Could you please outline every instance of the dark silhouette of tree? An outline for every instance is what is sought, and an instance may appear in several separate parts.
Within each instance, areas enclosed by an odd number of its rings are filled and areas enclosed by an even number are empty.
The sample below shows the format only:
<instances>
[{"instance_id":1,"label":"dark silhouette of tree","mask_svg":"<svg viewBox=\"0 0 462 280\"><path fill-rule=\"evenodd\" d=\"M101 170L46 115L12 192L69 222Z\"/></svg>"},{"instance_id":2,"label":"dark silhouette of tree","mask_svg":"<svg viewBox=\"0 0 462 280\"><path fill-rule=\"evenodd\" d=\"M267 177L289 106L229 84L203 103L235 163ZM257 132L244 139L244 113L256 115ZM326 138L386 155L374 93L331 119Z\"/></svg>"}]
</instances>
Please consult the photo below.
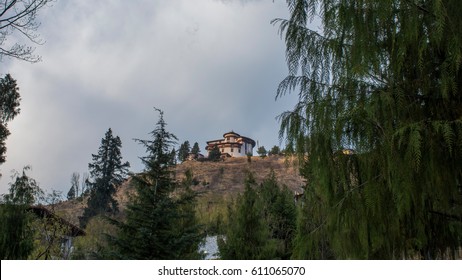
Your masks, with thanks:
<instances>
[{"instance_id":1,"label":"dark silhouette of tree","mask_svg":"<svg viewBox=\"0 0 462 280\"><path fill-rule=\"evenodd\" d=\"M75 188L74 185L72 185L67 194L67 198L68 200L72 200L72 199L76 198Z\"/></svg>"},{"instance_id":2,"label":"dark silhouette of tree","mask_svg":"<svg viewBox=\"0 0 462 280\"><path fill-rule=\"evenodd\" d=\"M275 147L274 145L268 153L268 155L280 155L281 153L280 149L279 147L275 145Z\"/></svg>"},{"instance_id":3,"label":"dark silhouette of tree","mask_svg":"<svg viewBox=\"0 0 462 280\"><path fill-rule=\"evenodd\" d=\"M220 150L216 144L212 149L213 150L210 150L208 155L208 159L212 161L219 161L221 158L221 154Z\"/></svg>"},{"instance_id":4,"label":"dark silhouette of tree","mask_svg":"<svg viewBox=\"0 0 462 280\"><path fill-rule=\"evenodd\" d=\"M91 189L86 208L84 209L83 216L79 218L82 226L86 225L89 219L99 214L112 214L118 211L117 201L113 197L117 188L123 181L128 172L130 165L128 162L122 162L121 148L122 144L120 138L117 136L113 136L111 128L109 128L101 142L101 144L97 154L92 154L93 162L89 163L89 167L91 179L88 183L89 183Z\"/></svg>"},{"instance_id":5,"label":"dark silhouette of tree","mask_svg":"<svg viewBox=\"0 0 462 280\"><path fill-rule=\"evenodd\" d=\"M257 152L261 158L265 158L267 155L267 151L265 147L264 146L260 146L257 150Z\"/></svg>"},{"instance_id":6,"label":"dark silhouette of tree","mask_svg":"<svg viewBox=\"0 0 462 280\"><path fill-rule=\"evenodd\" d=\"M28 41L34 44L41 44L43 43L37 31L40 24L36 19L38 12L54 0L2 0L0 3L0 62L4 56L24 60L30 62L36 62L40 61L40 57L33 54L35 48L27 45L19 43L8 39L18 39Z\"/></svg>"},{"instance_id":7,"label":"dark silhouette of tree","mask_svg":"<svg viewBox=\"0 0 462 280\"><path fill-rule=\"evenodd\" d=\"M197 156L200 152L199 144L196 142L195 142L191 150L191 153Z\"/></svg>"},{"instance_id":8,"label":"dark silhouette of tree","mask_svg":"<svg viewBox=\"0 0 462 280\"><path fill-rule=\"evenodd\" d=\"M15 80L8 73L4 78L0 78L0 164L5 162L6 145L5 142L10 133L7 126L7 123L15 118L20 112L19 106L20 104L20 98L19 89Z\"/></svg>"},{"instance_id":9,"label":"dark silhouette of tree","mask_svg":"<svg viewBox=\"0 0 462 280\"><path fill-rule=\"evenodd\" d=\"M188 140L187 140L182 144L181 144L179 149L178 152L178 159L182 162L186 160L187 159L191 149L190 146L190 144Z\"/></svg>"},{"instance_id":10,"label":"dark silhouette of tree","mask_svg":"<svg viewBox=\"0 0 462 280\"><path fill-rule=\"evenodd\" d=\"M112 243L116 249L115 257L123 259L192 259L199 258L198 247L203 238L200 227L196 222L193 212L196 194L187 189L182 189L174 179L172 174L171 149L177 140L176 136L166 130L166 124L161 110L156 109L160 114L159 120L151 134L152 140L135 140L146 148L147 155L141 158L145 166L144 172L133 176L133 183L136 188L136 194L127 206L125 222L111 220L119 229L117 236L113 237Z\"/></svg>"}]
</instances>

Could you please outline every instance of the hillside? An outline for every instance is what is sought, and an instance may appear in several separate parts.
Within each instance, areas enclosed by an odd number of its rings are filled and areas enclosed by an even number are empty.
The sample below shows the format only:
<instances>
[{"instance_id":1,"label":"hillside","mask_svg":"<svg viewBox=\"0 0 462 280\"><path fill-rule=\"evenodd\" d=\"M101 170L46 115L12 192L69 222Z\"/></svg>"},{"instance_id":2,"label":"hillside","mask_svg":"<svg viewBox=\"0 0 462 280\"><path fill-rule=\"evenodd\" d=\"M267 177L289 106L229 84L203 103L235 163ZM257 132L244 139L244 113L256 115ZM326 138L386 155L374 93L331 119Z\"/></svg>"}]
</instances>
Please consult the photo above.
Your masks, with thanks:
<instances>
[{"instance_id":1,"label":"hillside","mask_svg":"<svg viewBox=\"0 0 462 280\"><path fill-rule=\"evenodd\" d=\"M284 185L294 192L301 192L304 184L303 178L299 174L297 161L292 158L288 158L281 156L273 156L265 158L252 157L249 164L247 157L231 158L218 162L211 162L187 161L177 165L175 169L176 180L180 181L185 178L185 173L188 169L192 172L194 180L196 184L193 188L201 193L198 205L198 212L210 212L210 208L223 208L227 205L222 205L232 197L244 190L244 180L246 172L249 171L253 173L257 183L261 183L268 175L271 169L273 169L281 186ZM86 205L86 199L80 199L63 202L55 206L56 212L73 223L79 225L78 217L82 215L83 209ZM130 183L129 179L119 187L116 195L116 199L119 204L119 208L122 214L131 194L134 190Z\"/></svg>"}]
</instances>

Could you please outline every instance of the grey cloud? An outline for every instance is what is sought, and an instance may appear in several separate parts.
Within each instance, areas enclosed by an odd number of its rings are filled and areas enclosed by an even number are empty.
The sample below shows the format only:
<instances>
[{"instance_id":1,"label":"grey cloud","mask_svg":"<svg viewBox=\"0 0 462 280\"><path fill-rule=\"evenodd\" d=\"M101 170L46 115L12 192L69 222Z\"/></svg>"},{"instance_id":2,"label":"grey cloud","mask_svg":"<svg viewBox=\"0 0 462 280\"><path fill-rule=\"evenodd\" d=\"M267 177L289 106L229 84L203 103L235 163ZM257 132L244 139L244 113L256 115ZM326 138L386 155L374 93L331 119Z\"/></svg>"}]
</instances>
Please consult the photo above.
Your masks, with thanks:
<instances>
[{"instance_id":1,"label":"grey cloud","mask_svg":"<svg viewBox=\"0 0 462 280\"><path fill-rule=\"evenodd\" d=\"M232 129L239 133L254 138L267 147L278 144L278 125L274 118L283 111L292 107L295 97L288 97L278 102L274 101L277 86L287 73L283 43L269 20L287 15L285 4L268 1L253 1L252 5L240 5L248 1L225 2L213 0L191 1L130 1L114 1L59 1L43 15L41 33L47 43L36 48L44 61L34 65L13 61L4 64L18 81L23 99L21 114L10 125L11 135L7 142L7 162L0 167L4 175L0 180L0 193L6 193L9 169L20 169L27 164L33 165L33 176L47 189L54 188L67 192L72 171L85 172L91 157L91 153L95 153L106 130L111 126L123 143L122 155L131 162L133 171L139 171L142 167L138 159L145 151L132 140L136 138L146 139L159 117L152 108L156 106L164 111L169 130L183 141L198 142L203 151L207 140L221 137L224 132Z\"/></svg>"}]
</instances>

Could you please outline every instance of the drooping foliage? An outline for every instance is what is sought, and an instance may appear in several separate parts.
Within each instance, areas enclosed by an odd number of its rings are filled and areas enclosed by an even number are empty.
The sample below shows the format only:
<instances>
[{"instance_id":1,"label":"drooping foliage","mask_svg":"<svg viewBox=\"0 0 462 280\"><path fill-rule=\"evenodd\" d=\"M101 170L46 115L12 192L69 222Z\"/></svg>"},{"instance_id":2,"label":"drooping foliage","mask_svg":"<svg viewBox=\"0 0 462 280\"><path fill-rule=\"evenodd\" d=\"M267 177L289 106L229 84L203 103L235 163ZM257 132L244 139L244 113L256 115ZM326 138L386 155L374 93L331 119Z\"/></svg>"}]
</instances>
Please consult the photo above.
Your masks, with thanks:
<instances>
[{"instance_id":1,"label":"drooping foliage","mask_svg":"<svg viewBox=\"0 0 462 280\"><path fill-rule=\"evenodd\" d=\"M112 221L117 225L119 232L112 241L116 249L116 257L124 259L199 259L198 247L203 238L201 227L197 223L193 212L196 194L188 189L181 188L174 178L172 172L171 149L177 140L176 136L166 130L166 124L161 110L156 109L160 114L160 118L151 134L152 140L136 140L146 148L147 155L141 158L145 166L144 172L133 176L133 183L136 188L136 194L127 206L125 222Z\"/></svg>"},{"instance_id":2,"label":"drooping foliage","mask_svg":"<svg viewBox=\"0 0 462 280\"><path fill-rule=\"evenodd\" d=\"M393 0L372 1L314 0L287 0L291 18L274 20L285 40L289 74L280 84L277 94L278 99L289 92L297 91L300 99L292 111L281 114L281 137L287 136L288 141L306 163L301 170L308 182L303 210L298 226L296 257L305 258L448 258L461 246L462 196L462 69L462 6L458 0L429 0L415 1Z\"/></svg>"},{"instance_id":3,"label":"drooping foliage","mask_svg":"<svg viewBox=\"0 0 462 280\"><path fill-rule=\"evenodd\" d=\"M116 213L118 209L117 201L113 197L118 187L124 180L130 166L129 162L122 162L121 148L122 142L118 136L113 136L111 128L109 128L101 142L100 148L98 150L98 154L92 154L93 162L89 164L90 175L92 180L88 182L91 189L87 204L83 214L80 218L80 222L83 227L86 224L90 218L100 214Z\"/></svg>"}]
</instances>

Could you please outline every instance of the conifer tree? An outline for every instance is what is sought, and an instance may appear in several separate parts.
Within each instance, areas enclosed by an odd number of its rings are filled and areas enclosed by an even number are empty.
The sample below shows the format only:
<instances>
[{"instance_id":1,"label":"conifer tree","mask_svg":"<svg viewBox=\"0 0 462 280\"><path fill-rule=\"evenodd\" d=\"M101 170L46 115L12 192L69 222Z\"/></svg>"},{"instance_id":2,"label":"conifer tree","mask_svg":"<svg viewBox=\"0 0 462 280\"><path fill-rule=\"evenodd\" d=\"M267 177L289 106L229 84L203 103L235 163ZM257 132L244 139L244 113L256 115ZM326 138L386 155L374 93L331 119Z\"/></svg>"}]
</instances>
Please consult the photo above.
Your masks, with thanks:
<instances>
[{"instance_id":1,"label":"conifer tree","mask_svg":"<svg viewBox=\"0 0 462 280\"><path fill-rule=\"evenodd\" d=\"M292 254L292 241L295 234L296 224L296 209L293 196L285 185L282 189L278 184L275 172L272 169L261 185L259 195L261 196L263 205L263 212L265 220L269 227L270 237L278 242L278 249L276 253L276 258L286 259L290 259Z\"/></svg>"},{"instance_id":2,"label":"conifer tree","mask_svg":"<svg viewBox=\"0 0 462 280\"><path fill-rule=\"evenodd\" d=\"M186 160L187 159L191 149L190 146L190 144L188 140L187 140L182 144L181 144L179 149L178 152L178 159L182 162Z\"/></svg>"},{"instance_id":3,"label":"conifer tree","mask_svg":"<svg viewBox=\"0 0 462 280\"><path fill-rule=\"evenodd\" d=\"M119 233L112 241L115 246L117 257L124 259L182 259L199 258L198 247L203 238L200 228L192 214L195 198L195 194L187 190L182 190L173 178L170 151L177 140L176 136L166 130L166 124L161 110L155 109L161 114L154 130L150 134L153 140L135 140L146 148L147 155L141 158L145 166L144 172L133 176L133 183L136 188L136 194L127 206L125 222L113 221L119 229Z\"/></svg>"},{"instance_id":4,"label":"conifer tree","mask_svg":"<svg viewBox=\"0 0 462 280\"><path fill-rule=\"evenodd\" d=\"M260 146L257 151L257 152L260 156L261 158L265 158L267 155L267 151L265 147L264 146Z\"/></svg>"},{"instance_id":5,"label":"conifer tree","mask_svg":"<svg viewBox=\"0 0 462 280\"><path fill-rule=\"evenodd\" d=\"M280 155L281 153L280 149L276 144L275 147L274 145L268 153L268 155Z\"/></svg>"},{"instance_id":6,"label":"conifer tree","mask_svg":"<svg viewBox=\"0 0 462 280\"><path fill-rule=\"evenodd\" d=\"M93 162L89 164L90 174L92 181L87 182L89 183L91 189L88 201L87 206L84 210L83 216L79 218L82 226L86 224L90 218L100 214L105 214L116 213L118 210L117 202L113 197L117 188L124 180L130 165L128 162L122 162L121 148L122 144L120 138L117 136L113 136L111 128L109 128L101 142L101 144L97 154L92 154Z\"/></svg>"},{"instance_id":7,"label":"conifer tree","mask_svg":"<svg viewBox=\"0 0 462 280\"><path fill-rule=\"evenodd\" d=\"M74 185L72 185L67 194L67 199L70 200L74 199L76 196Z\"/></svg>"},{"instance_id":8,"label":"conifer tree","mask_svg":"<svg viewBox=\"0 0 462 280\"><path fill-rule=\"evenodd\" d=\"M287 136L288 142L294 146L302 162L302 173L307 180L304 205L297 229L296 258L357 258L361 259L428 258L449 258L462 244L462 197L460 192L462 179L462 71L461 67L462 55L462 6L458 0L405 1L401 0L378 1L302 0L287 0L291 18L274 20L285 40L289 75L280 83L277 93L278 98L292 91L298 91L299 101L293 110L281 114L281 136ZM319 29L313 29L311 23L317 17L323 22Z\"/></svg>"},{"instance_id":9,"label":"conifer tree","mask_svg":"<svg viewBox=\"0 0 462 280\"><path fill-rule=\"evenodd\" d=\"M220 255L222 259L245 260L272 259L275 255L275 246L270 240L270 234L268 226L264 218L263 201L254 188L256 184L252 172L247 173L244 193L238 196L235 205L230 205L228 209L228 225L226 231L226 239L219 240L219 245Z\"/></svg>"},{"instance_id":10,"label":"conifer tree","mask_svg":"<svg viewBox=\"0 0 462 280\"><path fill-rule=\"evenodd\" d=\"M212 161L216 161L220 160L221 156L221 154L220 150L216 144L209 153L208 158L208 159Z\"/></svg>"},{"instance_id":11,"label":"conifer tree","mask_svg":"<svg viewBox=\"0 0 462 280\"><path fill-rule=\"evenodd\" d=\"M197 158L197 156L200 152L200 148L198 143L196 142L195 142L191 150L191 153L195 155Z\"/></svg>"}]
</instances>

